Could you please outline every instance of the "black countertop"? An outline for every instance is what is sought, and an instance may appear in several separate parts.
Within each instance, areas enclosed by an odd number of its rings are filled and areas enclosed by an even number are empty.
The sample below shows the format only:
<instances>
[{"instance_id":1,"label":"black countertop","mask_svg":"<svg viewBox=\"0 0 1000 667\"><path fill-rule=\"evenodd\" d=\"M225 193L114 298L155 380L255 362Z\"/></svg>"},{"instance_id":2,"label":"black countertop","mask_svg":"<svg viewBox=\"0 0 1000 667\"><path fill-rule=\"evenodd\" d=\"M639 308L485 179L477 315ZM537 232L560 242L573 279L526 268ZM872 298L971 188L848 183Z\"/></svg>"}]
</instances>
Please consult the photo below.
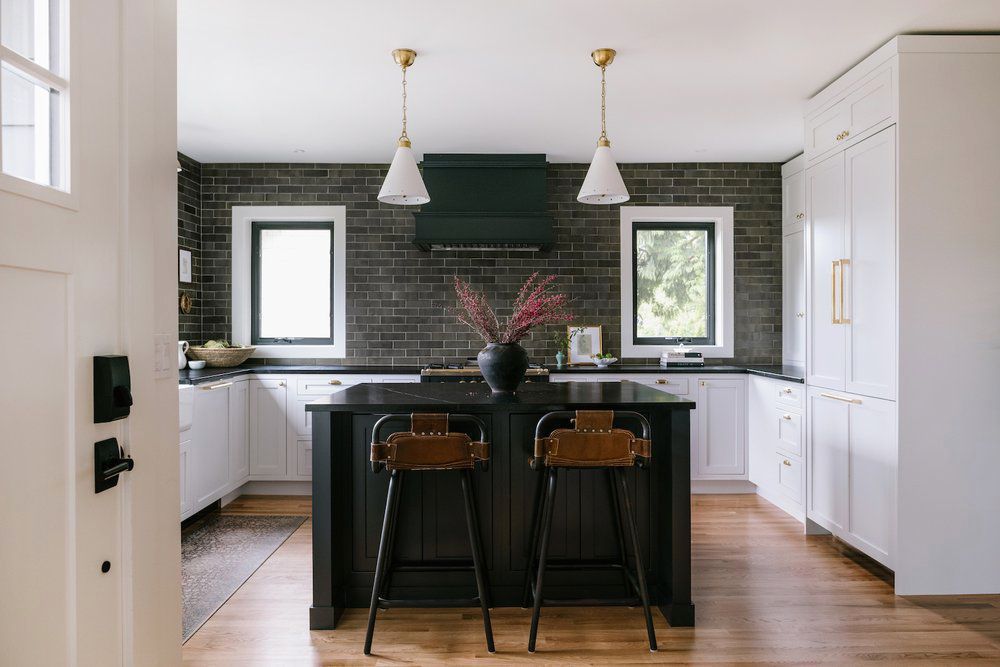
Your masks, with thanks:
<instances>
[{"instance_id":1,"label":"black countertop","mask_svg":"<svg viewBox=\"0 0 1000 667\"><path fill-rule=\"evenodd\" d=\"M429 409L450 412L463 409L493 412L507 412L525 409L540 410L562 410L613 405L623 409L649 407L689 410L695 407L694 402L633 382L609 383L543 383L525 384L513 395L494 395L485 384L433 383L361 383L308 404L306 410L312 412L356 412L360 409L375 408L378 412L407 411Z\"/></svg>"},{"instance_id":2,"label":"black countertop","mask_svg":"<svg viewBox=\"0 0 1000 667\"><path fill-rule=\"evenodd\" d=\"M376 375L416 375L420 373L421 366L376 366L246 364L230 368L207 368L200 370L183 369L179 373L179 384L199 384L218 381L251 373L260 374L353 374ZM569 374L585 373L590 374L606 373L612 375L628 373L709 374L753 374L791 382L804 383L804 367L788 365L781 366L757 365L746 366L728 365L707 365L703 367L674 367L665 369L657 365L628 365L616 364L603 369L593 366L566 366L559 368L553 365L546 366L550 373Z\"/></svg>"}]
</instances>

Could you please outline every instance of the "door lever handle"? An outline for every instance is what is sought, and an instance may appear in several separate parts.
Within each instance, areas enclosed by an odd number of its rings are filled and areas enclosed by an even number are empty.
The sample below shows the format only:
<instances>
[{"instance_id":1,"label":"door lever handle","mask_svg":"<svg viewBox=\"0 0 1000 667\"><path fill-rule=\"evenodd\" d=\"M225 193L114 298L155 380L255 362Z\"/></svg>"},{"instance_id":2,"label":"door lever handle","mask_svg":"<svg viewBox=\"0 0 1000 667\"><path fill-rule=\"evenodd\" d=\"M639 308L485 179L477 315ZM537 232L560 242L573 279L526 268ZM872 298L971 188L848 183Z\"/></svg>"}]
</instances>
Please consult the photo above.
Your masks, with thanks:
<instances>
[{"instance_id":1,"label":"door lever handle","mask_svg":"<svg viewBox=\"0 0 1000 667\"><path fill-rule=\"evenodd\" d=\"M111 438L95 443L95 494L117 486L119 475L134 469L134 460L130 457L125 456L116 439Z\"/></svg>"}]
</instances>

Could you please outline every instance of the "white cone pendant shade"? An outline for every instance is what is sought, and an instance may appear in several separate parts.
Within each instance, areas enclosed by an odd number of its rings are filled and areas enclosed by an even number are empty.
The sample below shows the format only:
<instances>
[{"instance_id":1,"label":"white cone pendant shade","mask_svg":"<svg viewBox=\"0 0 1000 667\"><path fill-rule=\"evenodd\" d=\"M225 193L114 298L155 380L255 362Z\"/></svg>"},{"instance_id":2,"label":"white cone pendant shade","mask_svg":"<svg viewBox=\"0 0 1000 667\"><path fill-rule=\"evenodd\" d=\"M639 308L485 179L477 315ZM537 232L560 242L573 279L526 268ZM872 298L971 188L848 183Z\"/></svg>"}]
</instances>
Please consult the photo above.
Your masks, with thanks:
<instances>
[{"instance_id":1,"label":"white cone pendant shade","mask_svg":"<svg viewBox=\"0 0 1000 667\"><path fill-rule=\"evenodd\" d=\"M596 150L587 174L577 198L579 202L587 204L619 204L629 201L629 195L611 152L610 146L601 141Z\"/></svg>"},{"instance_id":2,"label":"white cone pendant shade","mask_svg":"<svg viewBox=\"0 0 1000 667\"><path fill-rule=\"evenodd\" d=\"M400 142L390 166L388 172L378 196L378 200L383 203L398 205L419 205L428 203L430 199L418 168L409 142Z\"/></svg>"}]
</instances>

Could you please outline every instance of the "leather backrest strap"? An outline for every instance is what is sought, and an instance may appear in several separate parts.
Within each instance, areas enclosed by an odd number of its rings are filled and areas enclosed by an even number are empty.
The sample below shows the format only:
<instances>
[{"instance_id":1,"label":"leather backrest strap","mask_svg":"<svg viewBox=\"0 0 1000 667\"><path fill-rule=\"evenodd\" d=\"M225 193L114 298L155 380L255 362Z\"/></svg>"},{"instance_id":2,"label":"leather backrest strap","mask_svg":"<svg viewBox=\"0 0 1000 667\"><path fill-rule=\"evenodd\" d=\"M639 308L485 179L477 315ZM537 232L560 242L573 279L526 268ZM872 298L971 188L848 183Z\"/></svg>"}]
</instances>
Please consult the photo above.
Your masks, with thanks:
<instances>
[{"instance_id":1,"label":"leather backrest strap","mask_svg":"<svg viewBox=\"0 0 1000 667\"><path fill-rule=\"evenodd\" d=\"M383 463L388 470L440 470L473 468L477 461L489 461L490 443L474 441L465 433L449 431L448 414L414 413L411 417L411 431L392 433L384 443L373 443L371 447L371 462Z\"/></svg>"}]
</instances>

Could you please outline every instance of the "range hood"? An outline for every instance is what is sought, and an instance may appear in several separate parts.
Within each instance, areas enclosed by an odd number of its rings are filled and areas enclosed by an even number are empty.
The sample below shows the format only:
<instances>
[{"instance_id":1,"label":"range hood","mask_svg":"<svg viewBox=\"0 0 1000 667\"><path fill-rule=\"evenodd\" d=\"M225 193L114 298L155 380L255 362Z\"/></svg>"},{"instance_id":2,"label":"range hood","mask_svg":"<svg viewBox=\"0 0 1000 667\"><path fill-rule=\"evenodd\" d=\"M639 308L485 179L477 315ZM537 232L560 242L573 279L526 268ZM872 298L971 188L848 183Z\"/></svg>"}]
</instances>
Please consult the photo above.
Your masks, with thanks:
<instances>
[{"instance_id":1,"label":"range hood","mask_svg":"<svg viewBox=\"0 0 1000 667\"><path fill-rule=\"evenodd\" d=\"M547 212L547 163L545 154L424 154L422 177L432 200L414 215L416 224L414 243L423 250L511 250L534 251L551 249L554 239L552 219Z\"/></svg>"}]
</instances>

